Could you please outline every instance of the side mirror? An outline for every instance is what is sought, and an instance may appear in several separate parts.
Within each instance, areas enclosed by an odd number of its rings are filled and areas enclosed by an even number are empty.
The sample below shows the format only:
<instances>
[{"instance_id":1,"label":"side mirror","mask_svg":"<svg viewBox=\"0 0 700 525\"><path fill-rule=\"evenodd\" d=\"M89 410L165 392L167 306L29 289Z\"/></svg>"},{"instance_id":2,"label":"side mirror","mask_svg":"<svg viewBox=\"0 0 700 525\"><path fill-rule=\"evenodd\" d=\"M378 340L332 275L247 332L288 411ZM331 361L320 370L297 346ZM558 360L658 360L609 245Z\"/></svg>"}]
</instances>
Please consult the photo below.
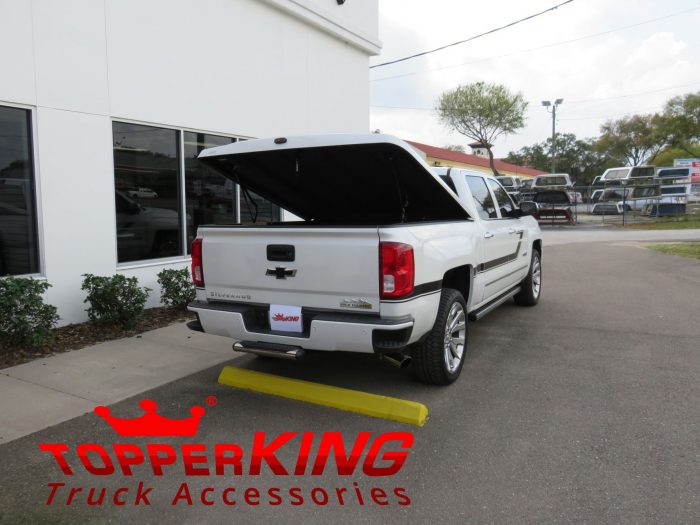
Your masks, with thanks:
<instances>
[{"instance_id":1,"label":"side mirror","mask_svg":"<svg viewBox=\"0 0 700 525\"><path fill-rule=\"evenodd\" d=\"M538 210L538 204L533 201L522 201L520 205L521 214L524 216L531 215L535 214Z\"/></svg>"}]
</instances>

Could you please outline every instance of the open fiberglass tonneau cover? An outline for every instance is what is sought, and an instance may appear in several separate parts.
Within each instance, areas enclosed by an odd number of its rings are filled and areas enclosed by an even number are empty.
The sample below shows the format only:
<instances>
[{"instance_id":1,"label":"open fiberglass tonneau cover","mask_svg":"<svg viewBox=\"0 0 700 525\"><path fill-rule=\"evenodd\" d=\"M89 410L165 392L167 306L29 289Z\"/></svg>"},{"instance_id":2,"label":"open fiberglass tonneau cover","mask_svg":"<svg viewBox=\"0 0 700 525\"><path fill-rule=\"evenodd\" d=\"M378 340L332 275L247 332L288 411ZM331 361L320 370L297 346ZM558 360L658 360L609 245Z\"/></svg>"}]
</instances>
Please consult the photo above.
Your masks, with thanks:
<instances>
[{"instance_id":1,"label":"open fiberglass tonneau cover","mask_svg":"<svg viewBox=\"0 0 700 525\"><path fill-rule=\"evenodd\" d=\"M243 141L204 150L199 156L200 161L249 190L269 200L305 220L320 224L344 224L363 225L393 224L407 222L463 220L469 218L468 212L449 188L430 168L410 145L392 136L370 134L366 135L333 135L307 136Z\"/></svg>"}]
</instances>

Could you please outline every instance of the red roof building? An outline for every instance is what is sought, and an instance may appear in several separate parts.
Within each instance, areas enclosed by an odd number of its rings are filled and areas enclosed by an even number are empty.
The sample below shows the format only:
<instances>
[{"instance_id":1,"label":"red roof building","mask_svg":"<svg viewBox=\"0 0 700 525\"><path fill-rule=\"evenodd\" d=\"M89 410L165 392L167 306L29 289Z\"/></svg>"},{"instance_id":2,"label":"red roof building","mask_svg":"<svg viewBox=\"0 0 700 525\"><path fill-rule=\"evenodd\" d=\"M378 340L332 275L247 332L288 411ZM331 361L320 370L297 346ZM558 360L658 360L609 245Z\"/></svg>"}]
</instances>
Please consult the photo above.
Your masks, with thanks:
<instances>
[{"instance_id":1,"label":"red roof building","mask_svg":"<svg viewBox=\"0 0 700 525\"><path fill-rule=\"evenodd\" d=\"M429 165L440 166L456 167L491 173L491 171L488 158L432 146L412 141L406 141L412 146L420 152L425 158ZM532 178L538 175L545 174L545 171L530 168L509 163L499 160L495 160L494 163L496 168L500 174L505 175L516 176L524 178Z\"/></svg>"}]
</instances>

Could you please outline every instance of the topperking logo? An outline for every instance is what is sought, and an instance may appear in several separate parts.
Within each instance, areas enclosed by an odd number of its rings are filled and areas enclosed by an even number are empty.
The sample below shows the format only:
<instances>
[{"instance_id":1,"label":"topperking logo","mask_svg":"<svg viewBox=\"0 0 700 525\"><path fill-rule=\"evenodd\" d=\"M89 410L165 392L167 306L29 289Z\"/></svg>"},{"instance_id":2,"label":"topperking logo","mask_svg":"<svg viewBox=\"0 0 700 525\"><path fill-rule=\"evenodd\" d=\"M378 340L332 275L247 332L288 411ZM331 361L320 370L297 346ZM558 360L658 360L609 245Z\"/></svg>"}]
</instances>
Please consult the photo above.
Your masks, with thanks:
<instances>
[{"instance_id":1,"label":"topperking logo","mask_svg":"<svg viewBox=\"0 0 700 525\"><path fill-rule=\"evenodd\" d=\"M117 442L109 444L81 443L72 447L65 443L41 443L38 449L52 456L65 481L48 482L46 505L132 506L149 506L158 493L158 480L165 475L182 475L184 479L174 491L163 496L171 506L295 506L310 505L315 507L365 505L392 506L408 506L412 503L405 487L391 486L364 486L354 478L361 475L375 481L389 480L401 470L415 439L411 432L385 432L374 436L369 432L360 432L347 441L340 432L283 432L274 436L257 431L246 446L236 443L198 443L168 444L164 438L194 437L206 412L202 406L192 406L188 418L170 419L157 413L157 404L146 398L139 403L145 414L133 419L115 418L108 407L98 406L93 411L108 424L119 437L151 438L153 442L138 444L131 442ZM312 488L272 486L264 487L238 484L269 472L281 480L293 480L303 476L319 477L323 474L336 474L339 481L332 486L316 486ZM104 477L122 476L126 486L108 489L99 483ZM88 475L96 481L91 487L69 483L76 472ZM191 482L213 479L225 480L224 486L191 487ZM291 451L294 460L283 463L277 455L283 451L287 457ZM148 484L144 479L145 475L153 478Z\"/></svg>"}]
</instances>

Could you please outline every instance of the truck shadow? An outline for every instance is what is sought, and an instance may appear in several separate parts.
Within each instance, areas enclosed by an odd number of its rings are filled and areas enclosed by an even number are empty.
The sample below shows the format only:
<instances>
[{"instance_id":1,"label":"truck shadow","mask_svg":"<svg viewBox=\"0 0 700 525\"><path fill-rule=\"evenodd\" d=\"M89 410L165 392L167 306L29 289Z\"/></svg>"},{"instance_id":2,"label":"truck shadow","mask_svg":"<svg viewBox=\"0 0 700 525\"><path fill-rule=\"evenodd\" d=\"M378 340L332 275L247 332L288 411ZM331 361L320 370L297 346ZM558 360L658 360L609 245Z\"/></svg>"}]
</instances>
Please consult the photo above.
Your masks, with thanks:
<instances>
[{"instance_id":1,"label":"truck shadow","mask_svg":"<svg viewBox=\"0 0 700 525\"><path fill-rule=\"evenodd\" d=\"M241 356L229 364L233 366L286 377L352 389L360 389L367 388L373 392L390 395L397 385L418 384L412 374L410 366L402 369L391 366L374 355L345 352L318 352L308 352L301 361L296 361L250 356Z\"/></svg>"}]
</instances>

